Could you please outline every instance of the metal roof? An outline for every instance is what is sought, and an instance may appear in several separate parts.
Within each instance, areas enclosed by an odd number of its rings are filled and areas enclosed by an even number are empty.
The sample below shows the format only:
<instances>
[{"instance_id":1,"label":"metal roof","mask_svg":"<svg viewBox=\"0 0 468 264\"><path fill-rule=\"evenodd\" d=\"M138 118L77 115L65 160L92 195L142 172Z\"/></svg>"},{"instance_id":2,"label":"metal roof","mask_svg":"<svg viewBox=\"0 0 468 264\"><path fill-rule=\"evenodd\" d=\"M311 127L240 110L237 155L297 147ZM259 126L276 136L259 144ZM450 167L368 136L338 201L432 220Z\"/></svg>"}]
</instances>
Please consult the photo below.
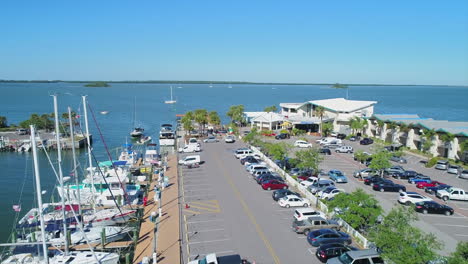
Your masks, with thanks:
<instances>
[{"instance_id":1,"label":"metal roof","mask_svg":"<svg viewBox=\"0 0 468 264\"><path fill-rule=\"evenodd\" d=\"M356 111L367 107L372 106L378 102L376 101L366 101L348 100L344 98L332 98L334 99L329 99L310 101L308 102L314 105L321 106L329 110L336 112L346 112L348 113Z\"/></svg>"}]
</instances>

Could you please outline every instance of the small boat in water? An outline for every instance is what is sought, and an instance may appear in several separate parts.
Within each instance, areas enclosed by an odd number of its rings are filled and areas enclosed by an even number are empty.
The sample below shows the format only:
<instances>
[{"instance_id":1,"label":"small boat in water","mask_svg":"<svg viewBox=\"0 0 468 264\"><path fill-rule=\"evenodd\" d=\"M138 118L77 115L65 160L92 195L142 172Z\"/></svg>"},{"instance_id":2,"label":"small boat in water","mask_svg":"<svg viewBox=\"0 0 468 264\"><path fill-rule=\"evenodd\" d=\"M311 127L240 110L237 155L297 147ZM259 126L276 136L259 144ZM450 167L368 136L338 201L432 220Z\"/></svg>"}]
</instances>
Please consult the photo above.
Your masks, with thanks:
<instances>
[{"instance_id":1,"label":"small boat in water","mask_svg":"<svg viewBox=\"0 0 468 264\"><path fill-rule=\"evenodd\" d=\"M131 137L141 137L143 135L144 129L140 127L135 127L137 128L133 128L135 129L130 133Z\"/></svg>"},{"instance_id":2,"label":"small boat in water","mask_svg":"<svg viewBox=\"0 0 468 264\"><path fill-rule=\"evenodd\" d=\"M101 111L100 114L105 115L106 115L110 112L108 111Z\"/></svg>"},{"instance_id":3,"label":"small boat in water","mask_svg":"<svg viewBox=\"0 0 468 264\"><path fill-rule=\"evenodd\" d=\"M176 103L176 100L173 100L172 87L171 85L170 89L171 93L171 99L170 100L166 100L165 103L166 104L172 104Z\"/></svg>"},{"instance_id":4,"label":"small boat in water","mask_svg":"<svg viewBox=\"0 0 468 264\"><path fill-rule=\"evenodd\" d=\"M146 137L139 137L141 138L137 140L136 143L136 144L141 145L143 145L148 143L153 139L149 136L144 136Z\"/></svg>"}]
</instances>

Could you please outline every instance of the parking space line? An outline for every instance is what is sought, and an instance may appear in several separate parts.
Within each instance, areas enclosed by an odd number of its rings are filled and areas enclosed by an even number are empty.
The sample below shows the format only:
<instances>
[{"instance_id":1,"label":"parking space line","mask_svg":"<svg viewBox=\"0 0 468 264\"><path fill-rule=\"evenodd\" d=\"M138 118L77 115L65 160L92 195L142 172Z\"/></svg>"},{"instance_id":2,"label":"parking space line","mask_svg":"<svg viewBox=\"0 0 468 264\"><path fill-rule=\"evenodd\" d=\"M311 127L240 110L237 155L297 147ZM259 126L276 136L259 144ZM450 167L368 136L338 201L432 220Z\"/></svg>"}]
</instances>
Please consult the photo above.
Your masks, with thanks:
<instances>
[{"instance_id":1,"label":"parking space line","mask_svg":"<svg viewBox=\"0 0 468 264\"><path fill-rule=\"evenodd\" d=\"M457 236L468 237L468 235L459 234L455 234L455 236Z\"/></svg>"},{"instance_id":2,"label":"parking space line","mask_svg":"<svg viewBox=\"0 0 468 264\"><path fill-rule=\"evenodd\" d=\"M190 207L193 208L199 209L203 211L213 212L218 213L220 212L220 209L219 208L215 209L207 207L205 207L197 205L193 205L194 202L191 202Z\"/></svg>"},{"instance_id":3,"label":"parking space line","mask_svg":"<svg viewBox=\"0 0 468 264\"><path fill-rule=\"evenodd\" d=\"M202 254L190 255L190 257L200 256L201 255L206 255L211 253L215 253L217 255L228 253L234 253L234 251L230 250L225 251L211 252L210 253Z\"/></svg>"},{"instance_id":4,"label":"parking space line","mask_svg":"<svg viewBox=\"0 0 468 264\"><path fill-rule=\"evenodd\" d=\"M219 229L215 229L203 230L199 230L191 232L187 232L189 233L204 232L208 232L219 231L226 230L222 228Z\"/></svg>"},{"instance_id":5,"label":"parking space line","mask_svg":"<svg viewBox=\"0 0 468 264\"><path fill-rule=\"evenodd\" d=\"M185 184L186 187L195 186L212 185L209 183L206 183L202 184Z\"/></svg>"},{"instance_id":6,"label":"parking space line","mask_svg":"<svg viewBox=\"0 0 468 264\"><path fill-rule=\"evenodd\" d=\"M202 188L200 189L194 189L196 190L191 189L187 190L186 188L185 192L194 192L203 191L212 190L212 188Z\"/></svg>"},{"instance_id":7,"label":"parking space line","mask_svg":"<svg viewBox=\"0 0 468 264\"><path fill-rule=\"evenodd\" d=\"M311 254L312 255L316 255L314 254L316 253L312 252L313 248L308 248L308 250Z\"/></svg>"},{"instance_id":8,"label":"parking space line","mask_svg":"<svg viewBox=\"0 0 468 264\"><path fill-rule=\"evenodd\" d=\"M439 224L435 223L437 224L433 224L439 226L443 226L458 227L468 227L468 225L457 225L443 224Z\"/></svg>"},{"instance_id":9,"label":"parking space line","mask_svg":"<svg viewBox=\"0 0 468 264\"><path fill-rule=\"evenodd\" d=\"M215 219L211 220L207 220L197 221L186 222L190 224L195 223L211 222L216 221L225 221L221 219Z\"/></svg>"},{"instance_id":10,"label":"parking space line","mask_svg":"<svg viewBox=\"0 0 468 264\"><path fill-rule=\"evenodd\" d=\"M451 215L453 216L440 215L430 214L426 214L428 215L424 215L424 217L440 217L450 219L464 219L467 217L463 216L455 216Z\"/></svg>"},{"instance_id":11,"label":"parking space line","mask_svg":"<svg viewBox=\"0 0 468 264\"><path fill-rule=\"evenodd\" d=\"M201 241L189 242L189 244L193 244L208 243L212 243L216 242L227 241L231 239L218 239L220 240L215 240Z\"/></svg>"},{"instance_id":12,"label":"parking space line","mask_svg":"<svg viewBox=\"0 0 468 264\"><path fill-rule=\"evenodd\" d=\"M186 208L182 209L185 211L183 212L186 212L194 214L202 214L199 212L188 209L184 209Z\"/></svg>"}]
</instances>

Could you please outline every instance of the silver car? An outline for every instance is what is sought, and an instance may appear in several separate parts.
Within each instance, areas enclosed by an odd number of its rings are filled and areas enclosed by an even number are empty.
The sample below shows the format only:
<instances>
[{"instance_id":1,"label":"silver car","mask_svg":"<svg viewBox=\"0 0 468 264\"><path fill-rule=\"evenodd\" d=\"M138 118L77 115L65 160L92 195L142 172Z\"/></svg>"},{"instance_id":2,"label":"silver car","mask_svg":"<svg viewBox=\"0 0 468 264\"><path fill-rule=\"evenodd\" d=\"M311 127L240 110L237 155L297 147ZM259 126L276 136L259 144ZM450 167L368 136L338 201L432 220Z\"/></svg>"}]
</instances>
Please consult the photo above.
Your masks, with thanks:
<instances>
[{"instance_id":1,"label":"silver car","mask_svg":"<svg viewBox=\"0 0 468 264\"><path fill-rule=\"evenodd\" d=\"M442 170L447 170L448 166L449 166L449 162L446 160L442 160L438 161L435 167L435 169Z\"/></svg>"},{"instance_id":2,"label":"silver car","mask_svg":"<svg viewBox=\"0 0 468 264\"><path fill-rule=\"evenodd\" d=\"M456 165L452 165L450 164L447 169L447 173L454 174L458 174L460 169L461 169L461 167Z\"/></svg>"},{"instance_id":3,"label":"silver car","mask_svg":"<svg viewBox=\"0 0 468 264\"><path fill-rule=\"evenodd\" d=\"M465 170L461 171L458 177L464 179L468 179L468 170Z\"/></svg>"}]
</instances>

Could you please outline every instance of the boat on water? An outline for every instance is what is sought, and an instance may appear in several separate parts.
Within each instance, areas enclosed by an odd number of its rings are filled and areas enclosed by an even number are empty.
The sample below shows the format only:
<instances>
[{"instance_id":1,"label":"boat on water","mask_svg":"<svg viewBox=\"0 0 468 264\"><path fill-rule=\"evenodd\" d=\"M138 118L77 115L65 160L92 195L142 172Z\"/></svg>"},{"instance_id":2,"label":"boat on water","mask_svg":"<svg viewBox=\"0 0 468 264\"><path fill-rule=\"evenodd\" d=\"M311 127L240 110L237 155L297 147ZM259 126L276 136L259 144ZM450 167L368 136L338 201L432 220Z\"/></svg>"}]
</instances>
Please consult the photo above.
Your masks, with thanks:
<instances>
[{"instance_id":1,"label":"boat on water","mask_svg":"<svg viewBox=\"0 0 468 264\"><path fill-rule=\"evenodd\" d=\"M108 111L101 111L100 114L105 115L106 115L110 112Z\"/></svg>"},{"instance_id":2,"label":"boat on water","mask_svg":"<svg viewBox=\"0 0 468 264\"><path fill-rule=\"evenodd\" d=\"M135 138L140 137L143 135L144 129L140 127L135 127L131 133L130 132L130 136Z\"/></svg>"},{"instance_id":3,"label":"boat on water","mask_svg":"<svg viewBox=\"0 0 468 264\"><path fill-rule=\"evenodd\" d=\"M175 104L176 102L177 101L173 99L173 97L172 86L170 86L171 95L171 99L170 100L166 100L165 103L166 104Z\"/></svg>"},{"instance_id":4,"label":"boat on water","mask_svg":"<svg viewBox=\"0 0 468 264\"><path fill-rule=\"evenodd\" d=\"M115 253L104 252L78 251L72 251L67 254L61 253L54 256L48 259L48 264L87 264L91 263L112 264L117 264L119 261L119 254ZM1 262L1 264L9 264L32 263L39 264L46 263L45 259L41 257L34 255L30 253L23 253L10 256L8 258Z\"/></svg>"},{"instance_id":5,"label":"boat on water","mask_svg":"<svg viewBox=\"0 0 468 264\"><path fill-rule=\"evenodd\" d=\"M139 138L141 139L138 139L135 143L139 145L143 145L148 143L151 142L152 138L151 136L145 136L143 137L143 136Z\"/></svg>"},{"instance_id":6,"label":"boat on water","mask_svg":"<svg viewBox=\"0 0 468 264\"><path fill-rule=\"evenodd\" d=\"M146 151L145 150L144 161L145 165L154 165L159 164L160 160L156 147L156 144L148 144Z\"/></svg>"},{"instance_id":7,"label":"boat on water","mask_svg":"<svg viewBox=\"0 0 468 264\"><path fill-rule=\"evenodd\" d=\"M161 127L160 131L159 140L159 145L162 146L174 146L175 144L175 132L174 132L171 124L163 124Z\"/></svg>"}]
</instances>

